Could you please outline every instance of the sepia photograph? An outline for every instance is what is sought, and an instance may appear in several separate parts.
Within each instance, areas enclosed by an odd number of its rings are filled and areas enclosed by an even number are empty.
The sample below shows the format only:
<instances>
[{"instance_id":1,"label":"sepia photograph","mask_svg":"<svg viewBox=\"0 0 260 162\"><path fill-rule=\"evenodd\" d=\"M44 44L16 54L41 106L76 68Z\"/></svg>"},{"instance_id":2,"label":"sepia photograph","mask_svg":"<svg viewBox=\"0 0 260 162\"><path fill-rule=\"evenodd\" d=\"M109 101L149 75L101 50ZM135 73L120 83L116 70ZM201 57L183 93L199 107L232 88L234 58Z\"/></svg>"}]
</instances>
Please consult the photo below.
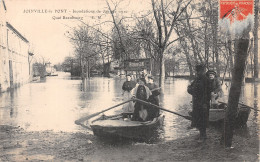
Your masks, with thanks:
<instances>
[{"instance_id":1,"label":"sepia photograph","mask_svg":"<svg viewBox=\"0 0 260 162\"><path fill-rule=\"evenodd\" d=\"M63 161L88 161L92 162L107 161L115 162L142 161L191 161L198 162L245 161L256 162L260 160L259 141L260 102L259 27L259 0L0 0L0 161L14 162Z\"/></svg>"}]
</instances>

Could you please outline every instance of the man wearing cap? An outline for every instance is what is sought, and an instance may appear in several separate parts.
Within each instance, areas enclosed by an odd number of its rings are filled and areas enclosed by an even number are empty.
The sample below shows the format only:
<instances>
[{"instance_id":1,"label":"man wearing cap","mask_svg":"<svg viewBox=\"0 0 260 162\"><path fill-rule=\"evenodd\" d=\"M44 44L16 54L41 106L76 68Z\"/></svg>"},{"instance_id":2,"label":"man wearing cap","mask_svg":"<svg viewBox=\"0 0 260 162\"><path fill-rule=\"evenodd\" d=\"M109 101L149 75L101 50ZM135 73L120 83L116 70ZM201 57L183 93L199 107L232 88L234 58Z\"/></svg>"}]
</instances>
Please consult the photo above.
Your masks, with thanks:
<instances>
[{"instance_id":1,"label":"man wearing cap","mask_svg":"<svg viewBox=\"0 0 260 162\"><path fill-rule=\"evenodd\" d=\"M149 75L148 78L148 83L145 85L152 91L152 95L149 97L148 101L155 105L159 106L159 96L160 94L159 87L158 85L154 83L154 79L153 76ZM149 119L150 120L151 120L156 117L158 117L160 112L158 108L154 107L150 107L150 109L148 109Z\"/></svg>"},{"instance_id":2,"label":"man wearing cap","mask_svg":"<svg viewBox=\"0 0 260 162\"><path fill-rule=\"evenodd\" d=\"M209 103L207 95L207 78L205 74L205 69L204 65L200 64L195 67L196 71L196 76L193 82L189 85L187 90L190 95L191 93L192 97L192 104L193 102L192 111L192 120L191 127L195 127L199 130L200 134L199 139L200 140L204 141L207 137L206 134L206 127L208 126L209 112Z\"/></svg>"}]
</instances>

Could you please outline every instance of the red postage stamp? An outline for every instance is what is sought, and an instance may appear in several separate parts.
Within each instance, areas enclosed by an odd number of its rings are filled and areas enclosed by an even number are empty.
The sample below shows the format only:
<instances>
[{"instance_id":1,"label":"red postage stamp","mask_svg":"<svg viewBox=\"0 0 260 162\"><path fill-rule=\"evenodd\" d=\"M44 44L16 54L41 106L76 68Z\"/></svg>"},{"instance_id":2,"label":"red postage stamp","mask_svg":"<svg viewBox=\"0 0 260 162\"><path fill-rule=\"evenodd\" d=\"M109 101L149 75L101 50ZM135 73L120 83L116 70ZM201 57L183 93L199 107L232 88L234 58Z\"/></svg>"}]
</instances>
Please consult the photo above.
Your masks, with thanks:
<instances>
[{"instance_id":1,"label":"red postage stamp","mask_svg":"<svg viewBox=\"0 0 260 162\"><path fill-rule=\"evenodd\" d=\"M231 24L235 21L242 21L247 18L247 16L251 14L252 15L254 11L254 0L219 0L220 10L219 15L221 20L222 19L226 18L229 19Z\"/></svg>"}]
</instances>

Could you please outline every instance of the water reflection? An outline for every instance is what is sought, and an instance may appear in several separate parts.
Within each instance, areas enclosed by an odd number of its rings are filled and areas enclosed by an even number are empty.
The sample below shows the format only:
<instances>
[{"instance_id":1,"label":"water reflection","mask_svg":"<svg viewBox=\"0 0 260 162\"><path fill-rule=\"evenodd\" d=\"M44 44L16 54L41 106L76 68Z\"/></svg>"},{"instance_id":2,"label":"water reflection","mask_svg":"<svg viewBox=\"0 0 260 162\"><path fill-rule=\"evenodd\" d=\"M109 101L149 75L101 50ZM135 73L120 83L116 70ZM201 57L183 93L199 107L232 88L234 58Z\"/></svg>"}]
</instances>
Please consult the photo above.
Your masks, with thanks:
<instances>
[{"instance_id":1,"label":"water reflection","mask_svg":"<svg viewBox=\"0 0 260 162\"><path fill-rule=\"evenodd\" d=\"M10 116L11 118L14 117L14 90L11 90L10 93ZM17 111L16 110L16 112L17 112Z\"/></svg>"},{"instance_id":2,"label":"water reflection","mask_svg":"<svg viewBox=\"0 0 260 162\"><path fill-rule=\"evenodd\" d=\"M84 92L82 89L82 82L79 77L72 77L67 73L59 73L59 75L55 77L48 77L44 80L37 82L24 85L16 90L4 93L0 95L0 123L16 126L20 126L26 130L39 131L45 130L64 131L74 131L85 130L90 133L92 132L79 126L74 124L74 121L86 115L89 115L119 103L123 100L121 87L125 79L115 78L107 78L97 77L87 80L87 86ZM188 111L191 107L190 102L192 96L187 93L186 89L189 82L188 80L168 78L165 82L163 89L164 93L160 96L161 104L164 108L186 115ZM195 130L187 130L186 128L190 125L190 121L167 112L163 112L165 119L163 130L160 130L159 139L171 140L199 133ZM245 103L257 109L258 107L258 100L259 88L258 84L246 83L241 99ZM257 111L252 111L249 118L248 125L256 124L259 117ZM104 113L108 115L114 114L122 109L120 107ZM227 98L228 90L224 85L223 88L224 92Z\"/></svg>"}]
</instances>

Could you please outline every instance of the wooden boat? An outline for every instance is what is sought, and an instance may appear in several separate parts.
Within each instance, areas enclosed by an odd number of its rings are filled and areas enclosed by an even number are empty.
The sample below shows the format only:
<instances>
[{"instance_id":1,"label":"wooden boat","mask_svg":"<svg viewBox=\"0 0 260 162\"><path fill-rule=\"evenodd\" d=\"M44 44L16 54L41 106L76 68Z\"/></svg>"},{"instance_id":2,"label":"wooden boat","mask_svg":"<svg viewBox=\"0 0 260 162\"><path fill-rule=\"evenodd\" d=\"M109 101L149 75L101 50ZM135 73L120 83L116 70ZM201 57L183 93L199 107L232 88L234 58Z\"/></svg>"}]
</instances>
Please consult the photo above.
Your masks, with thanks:
<instances>
[{"instance_id":1,"label":"wooden boat","mask_svg":"<svg viewBox=\"0 0 260 162\"><path fill-rule=\"evenodd\" d=\"M104 115L95 120L91 122L90 127L92 128L94 135L104 137L111 136L109 137L114 136L133 139L148 139L162 126L164 118L163 114L151 121L142 122L138 121L132 121L129 119L123 119L123 117L120 113L120 115L108 116L104 116Z\"/></svg>"},{"instance_id":2,"label":"wooden boat","mask_svg":"<svg viewBox=\"0 0 260 162\"><path fill-rule=\"evenodd\" d=\"M209 114L209 120L210 122L214 122L223 121L225 117L225 113L227 108L227 103L219 103L217 109L210 109ZM237 126L242 126L246 124L250 113L251 111L250 107L247 106L242 104L238 104L238 109L236 117L236 122Z\"/></svg>"}]
</instances>

